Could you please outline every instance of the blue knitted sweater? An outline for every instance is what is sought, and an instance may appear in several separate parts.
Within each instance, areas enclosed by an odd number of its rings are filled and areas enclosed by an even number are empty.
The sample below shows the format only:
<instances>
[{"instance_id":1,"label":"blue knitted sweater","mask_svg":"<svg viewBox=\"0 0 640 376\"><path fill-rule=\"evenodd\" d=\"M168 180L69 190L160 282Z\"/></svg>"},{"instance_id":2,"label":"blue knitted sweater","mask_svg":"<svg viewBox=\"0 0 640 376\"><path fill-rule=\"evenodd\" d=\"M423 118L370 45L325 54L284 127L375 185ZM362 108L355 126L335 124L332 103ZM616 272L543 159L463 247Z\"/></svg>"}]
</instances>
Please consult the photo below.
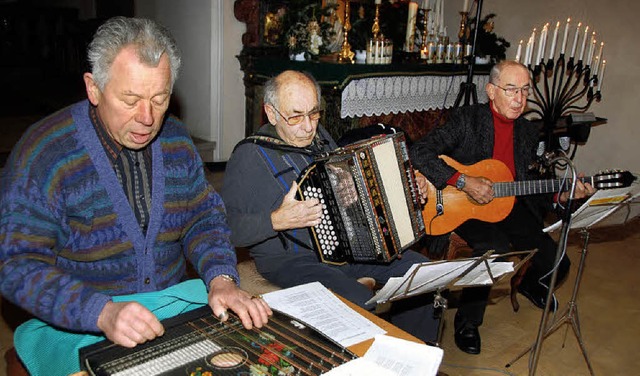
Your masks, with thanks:
<instances>
[{"instance_id":1,"label":"blue knitted sweater","mask_svg":"<svg viewBox=\"0 0 640 376\"><path fill-rule=\"evenodd\" d=\"M202 162L184 125L174 118L167 117L160 133L151 145L153 169L151 214L147 233L143 234L112 167L89 119L88 101L82 101L53 114L30 127L13 150L0 181L0 294L22 307L44 321L68 330L96 332L98 315L111 296L161 290L177 283L185 278L187 260L191 262L207 286L214 277L222 273L237 276L235 252L229 240L230 233L222 200L205 179Z\"/></svg>"}]
</instances>

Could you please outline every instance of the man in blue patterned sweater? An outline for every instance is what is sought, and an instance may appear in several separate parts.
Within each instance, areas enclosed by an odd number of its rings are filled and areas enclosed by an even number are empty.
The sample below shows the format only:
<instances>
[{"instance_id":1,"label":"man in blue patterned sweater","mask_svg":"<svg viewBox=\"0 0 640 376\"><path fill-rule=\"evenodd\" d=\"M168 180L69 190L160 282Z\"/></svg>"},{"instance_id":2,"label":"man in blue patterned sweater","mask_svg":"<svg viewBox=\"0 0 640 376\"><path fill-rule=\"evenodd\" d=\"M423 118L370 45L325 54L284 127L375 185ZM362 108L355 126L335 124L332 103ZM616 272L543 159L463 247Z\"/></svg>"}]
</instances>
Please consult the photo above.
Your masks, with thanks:
<instances>
[{"instance_id":1,"label":"man in blue patterned sweater","mask_svg":"<svg viewBox=\"0 0 640 376\"><path fill-rule=\"evenodd\" d=\"M224 316L227 309L233 310L247 328L263 326L272 312L262 299L254 299L237 285L236 258L221 198L206 181L201 160L185 126L174 117L165 116L181 59L173 38L164 28L149 20L118 17L109 20L99 28L87 51L92 71L83 75L88 99L61 110L30 127L16 146L3 172L0 208L0 294L48 324L68 331L101 333L117 344L131 348L163 334L164 329L157 317L146 307L136 302L114 302L112 296L164 290L185 280L187 263L191 263L207 287L209 304L215 314Z\"/></svg>"}]
</instances>

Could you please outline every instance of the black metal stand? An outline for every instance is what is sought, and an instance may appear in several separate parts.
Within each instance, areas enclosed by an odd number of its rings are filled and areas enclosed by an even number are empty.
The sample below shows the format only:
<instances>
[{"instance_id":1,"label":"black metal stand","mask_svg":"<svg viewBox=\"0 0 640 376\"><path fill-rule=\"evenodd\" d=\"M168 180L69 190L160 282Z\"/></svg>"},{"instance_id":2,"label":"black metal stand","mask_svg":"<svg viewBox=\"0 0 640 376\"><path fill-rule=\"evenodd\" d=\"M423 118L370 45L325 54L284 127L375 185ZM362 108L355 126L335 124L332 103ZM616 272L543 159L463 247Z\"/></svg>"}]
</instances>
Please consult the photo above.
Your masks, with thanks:
<instances>
[{"instance_id":1,"label":"black metal stand","mask_svg":"<svg viewBox=\"0 0 640 376\"><path fill-rule=\"evenodd\" d=\"M466 82L460 83L460 90L453 106L454 108L459 107L462 100L464 97L464 106L470 105L471 103L478 104L476 84L473 82L475 61L475 50L482 7L483 0L477 0L476 19L476 23L473 36L473 40L471 54L468 58L469 59L468 66L468 72Z\"/></svg>"},{"instance_id":2,"label":"black metal stand","mask_svg":"<svg viewBox=\"0 0 640 376\"><path fill-rule=\"evenodd\" d=\"M570 324L576 337L583 356L587 364L590 374L594 375L593 369L587 354L583 339L581 334L580 325L578 314L577 297L584 268L587 253L587 249L589 238L589 231L583 228L580 232L583 239L583 248L581 252L581 257L578 270L573 289L572 295L564 311L549 327L542 335L541 340L545 339L559 328L565 323ZM519 354L509 363L505 366L508 367L528 352L533 351L540 342L540 338L536 343ZM566 340L566 330L563 344L563 348ZM535 375L535 366L533 371Z\"/></svg>"}]
</instances>

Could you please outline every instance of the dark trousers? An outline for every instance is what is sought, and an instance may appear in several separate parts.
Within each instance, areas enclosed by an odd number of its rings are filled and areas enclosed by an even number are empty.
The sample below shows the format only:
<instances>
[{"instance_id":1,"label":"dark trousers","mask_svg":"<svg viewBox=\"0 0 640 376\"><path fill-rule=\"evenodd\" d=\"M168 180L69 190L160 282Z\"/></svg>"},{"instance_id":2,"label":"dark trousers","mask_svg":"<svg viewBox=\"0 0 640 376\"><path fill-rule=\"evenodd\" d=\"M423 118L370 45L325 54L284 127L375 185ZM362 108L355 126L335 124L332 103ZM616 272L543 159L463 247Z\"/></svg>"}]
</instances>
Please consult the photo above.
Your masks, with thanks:
<instances>
[{"instance_id":1,"label":"dark trousers","mask_svg":"<svg viewBox=\"0 0 640 376\"><path fill-rule=\"evenodd\" d=\"M329 289L361 307L370 311L374 310L375 306L365 304L374 294L370 289L356 281L362 277L370 277L375 279L377 283L384 284L390 277L401 277L414 264L428 261L427 257L412 251L407 251L402 254L402 258L395 260L389 264L349 264L338 266L319 262L317 256L311 252L284 260L280 269L274 272L262 275L268 280L284 288L317 281ZM420 339L426 342L436 341L439 321L434 318L432 295L418 295L413 297L397 301L392 304L390 312L390 319L391 323Z\"/></svg>"},{"instance_id":2,"label":"dark trousers","mask_svg":"<svg viewBox=\"0 0 640 376\"><path fill-rule=\"evenodd\" d=\"M454 231L465 240L473 250L473 256L480 256L489 250L495 250L494 254L502 254L512 251L539 250L531 259L531 264L522 281L521 286L542 287L547 291L556 258L557 244L550 236L542 231L542 225L523 203L519 199L509 215L503 220L497 223L488 223L476 220L468 220ZM490 285L481 287L472 287L463 289L460 299L460 304L456 317L456 326L465 325L481 326L490 291ZM563 280L569 271L570 261L565 254L558 266L557 282Z\"/></svg>"}]
</instances>

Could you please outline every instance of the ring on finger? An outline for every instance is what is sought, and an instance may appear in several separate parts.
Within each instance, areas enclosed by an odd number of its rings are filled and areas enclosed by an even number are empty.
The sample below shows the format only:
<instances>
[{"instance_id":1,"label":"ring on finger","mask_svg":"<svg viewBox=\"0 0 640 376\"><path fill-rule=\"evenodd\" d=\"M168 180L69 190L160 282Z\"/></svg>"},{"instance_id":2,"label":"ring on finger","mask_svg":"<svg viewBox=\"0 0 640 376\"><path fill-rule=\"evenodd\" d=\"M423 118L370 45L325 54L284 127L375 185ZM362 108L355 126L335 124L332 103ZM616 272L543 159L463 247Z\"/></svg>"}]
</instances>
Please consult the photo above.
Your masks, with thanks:
<instances>
[{"instance_id":1,"label":"ring on finger","mask_svg":"<svg viewBox=\"0 0 640 376\"><path fill-rule=\"evenodd\" d=\"M229 317L228 312L225 310L224 310L217 316L220 321L226 321Z\"/></svg>"}]
</instances>

